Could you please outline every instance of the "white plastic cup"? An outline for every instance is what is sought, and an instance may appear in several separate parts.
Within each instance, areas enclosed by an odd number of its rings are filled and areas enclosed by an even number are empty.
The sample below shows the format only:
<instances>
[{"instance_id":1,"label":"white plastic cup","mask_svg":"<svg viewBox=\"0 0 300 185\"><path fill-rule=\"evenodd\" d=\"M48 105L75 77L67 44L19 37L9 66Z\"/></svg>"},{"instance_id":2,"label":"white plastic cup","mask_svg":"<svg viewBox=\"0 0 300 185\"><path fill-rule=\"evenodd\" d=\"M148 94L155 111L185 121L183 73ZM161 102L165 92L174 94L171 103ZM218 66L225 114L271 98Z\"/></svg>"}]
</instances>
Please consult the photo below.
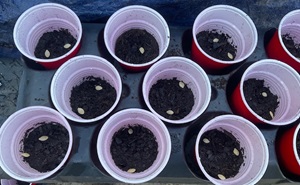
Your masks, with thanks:
<instances>
[{"instance_id":1,"label":"white plastic cup","mask_svg":"<svg viewBox=\"0 0 300 185\"><path fill-rule=\"evenodd\" d=\"M67 118L73 121L81 123L85 123L94 122L104 118L106 116L116 107L120 99L122 91L122 85L121 78L119 73L113 65L105 59L97 56L89 55L84 55L80 56L77 56L71 59L62 65L56 72L53 77L51 82L50 93L52 101L57 110L61 113ZM73 112L70 104L70 100L72 88L82 83L84 78L90 76L99 77L107 82L116 89L116 99L114 103L109 110L102 114L94 118L88 119L82 118Z\"/></svg>"},{"instance_id":2,"label":"white plastic cup","mask_svg":"<svg viewBox=\"0 0 300 185\"><path fill-rule=\"evenodd\" d=\"M170 41L170 33L169 28L166 22L162 16L157 12L149 7L137 5L131 5L118 10L109 18L105 26L104 33L104 41L107 48L110 54L119 62L121 66L128 70L133 71L141 71L147 69L160 58L163 56L167 49ZM153 35L157 42L159 47L159 55L152 60L142 64L135 64L124 61L115 55L115 49L116 41L120 35L127 31L132 29L143 29L152 35Z\"/></svg>"},{"instance_id":3,"label":"white plastic cup","mask_svg":"<svg viewBox=\"0 0 300 185\"><path fill-rule=\"evenodd\" d=\"M102 127L99 133L97 141L97 151L99 159L101 163L104 168L110 175L116 179L125 183L130 183L134 184L139 183L143 183L149 181L157 176L164 168L168 162L171 152L171 141L169 133L166 127L163 122L150 112L142 109L130 108L118 112L111 116L105 123ZM112 141L113 135L120 129L127 126L133 124L137 124L147 128L154 134L158 143L158 151L157 158L149 168L144 171L137 173L129 173L120 169L114 162L111 155L110 148Z\"/></svg>"},{"instance_id":4,"label":"white plastic cup","mask_svg":"<svg viewBox=\"0 0 300 185\"><path fill-rule=\"evenodd\" d=\"M38 181L43 180L51 176L60 170L66 162L70 155L73 143L73 136L71 128L69 124L65 118L58 112L54 109L42 106L31 106L19 110L12 114L3 124L0 129L0 165L4 172L6 173L14 179L27 182L34 182ZM20 152L20 149L22 145L22 141L24 137L27 130L36 127L36 123L37 124L41 122L56 122L60 124L66 128L68 132L69 136L69 144L68 149L63 159L59 165L54 169L48 172L40 172L30 167L28 163L24 162Z\"/></svg>"},{"instance_id":5,"label":"white plastic cup","mask_svg":"<svg viewBox=\"0 0 300 185\"><path fill-rule=\"evenodd\" d=\"M193 121L198 117L205 111L209 104L211 96L211 87L209 79L207 75L203 69L198 65L189 59L182 57L168 57L163 59L162 59L149 68L145 76L143 82L142 87L143 97L146 104L152 113L159 117L163 121L175 124L181 124ZM193 92L194 98L195 103L190 113L182 119L176 120L167 119L156 112L152 107L149 101L149 93L151 88L158 80L163 79L173 79L175 76L179 81L183 81L187 86Z\"/></svg>"},{"instance_id":6,"label":"white plastic cup","mask_svg":"<svg viewBox=\"0 0 300 185\"><path fill-rule=\"evenodd\" d=\"M212 71L215 70L219 70L229 66L243 61L249 57L254 51L257 45L258 40L258 36L257 31L255 25L249 16L245 13L239 9L232 6L226 5L216 5L207 8L200 13L195 20L193 25L192 34L193 38L191 54L193 60L195 61L205 69ZM232 38L228 40L231 41L237 46L237 51L235 59L232 61L224 61L213 57L208 54L201 48L196 36L199 32L204 31L210 31L212 30L216 30L220 33L228 34Z\"/></svg>"},{"instance_id":7,"label":"white plastic cup","mask_svg":"<svg viewBox=\"0 0 300 185\"><path fill-rule=\"evenodd\" d=\"M44 3L37 5L30 8L20 15L14 27L13 34L14 41L16 46L21 53L26 57L34 61L39 63L47 69L54 69L58 68L61 64L65 62L70 58L74 56L78 53L80 46L82 35L82 26L80 20L76 14L72 10L65 6L59 4L53 3ZM65 54L59 57L51 59L42 59L35 57L34 52L37 44L42 35L46 32L50 32L56 30L63 29L68 29L68 30L77 41L71 50Z\"/></svg>"},{"instance_id":8,"label":"white plastic cup","mask_svg":"<svg viewBox=\"0 0 300 185\"><path fill-rule=\"evenodd\" d=\"M231 97L230 101L234 112L244 117L254 123L265 123L277 126L286 125L292 123L297 120L300 116L300 102L298 101L300 92L300 77L298 73L291 67L283 62L272 59L263 59L249 66L243 74L241 80L239 84L235 89ZM247 102L245 98L243 90L244 82L251 78L264 80L264 85L268 87L272 93L278 96L279 104L272 120L267 120L260 116L254 111L250 107Z\"/></svg>"},{"instance_id":9,"label":"white plastic cup","mask_svg":"<svg viewBox=\"0 0 300 185\"><path fill-rule=\"evenodd\" d=\"M224 185L239 184L256 184L263 176L267 168L269 159L269 154L268 147L263 135L259 129L255 125L249 121L239 116L233 115L222 115L214 118L205 124L201 129L197 137L195 146L195 150L197 162L201 170L206 177L214 184ZM202 164L199 154L199 145L201 137L205 132L214 129L221 130L219 131L225 130L231 133L240 143L241 148L243 148L244 152L244 164L242 164L238 173L235 177L225 179L225 180L216 179L208 174Z\"/></svg>"}]
</instances>

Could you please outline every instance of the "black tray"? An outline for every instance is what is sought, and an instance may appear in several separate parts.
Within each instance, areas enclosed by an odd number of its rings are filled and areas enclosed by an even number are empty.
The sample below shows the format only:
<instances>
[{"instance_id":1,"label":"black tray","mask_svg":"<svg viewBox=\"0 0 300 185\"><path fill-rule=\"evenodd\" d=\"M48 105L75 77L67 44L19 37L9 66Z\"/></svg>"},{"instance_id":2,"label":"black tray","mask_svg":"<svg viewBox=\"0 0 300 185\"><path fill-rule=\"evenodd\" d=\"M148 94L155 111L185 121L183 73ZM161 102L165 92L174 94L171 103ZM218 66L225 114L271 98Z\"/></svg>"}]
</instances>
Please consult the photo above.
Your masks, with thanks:
<instances>
[{"instance_id":1,"label":"black tray","mask_svg":"<svg viewBox=\"0 0 300 185\"><path fill-rule=\"evenodd\" d=\"M109 56L103 42L103 32L104 24L83 24L83 32L82 47L78 55L87 54L101 56L109 60L118 70L122 79L123 87L122 95L119 103L115 110L106 118L95 123L88 124L76 123L70 121L74 136L74 146L69 160L62 170L50 178L42 181L46 183L69 182L97 182L108 183L117 181L105 172L97 158L96 149L96 140L98 133L106 119L112 114L122 109L129 108L140 108L147 109L141 95L141 85L145 72L133 73L123 70L116 61ZM166 124L171 136L172 142L172 150L170 159L164 170L154 179L150 182L169 183L187 183L206 184L208 181L197 167L193 150L197 133L207 120L221 114L232 114L228 101L227 96L237 84L240 76L245 68L255 61L267 58L264 49L264 34L267 33L265 38L266 42L270 36L274 32L265 30L258 30L259 35L257 47L252 55L243 64L234 66L216 75L208 75L212 86L212 97L209 105L206 111L194 122L181 125ZM55 70L44 70L39 66L34 65L25 59L25 64L23 75L20 82L19 93L17 103L17 109L33 105L41 105L53 107L49 93L50 89L50 83ZM280 169L276 156L275 149L275 141L278 130L284 131L287 127L280 128L272 126L258 126L267 140L270 156L269 164L265 174L259 183L262 184L274 184L293 181L300 181L298 177L293 176ZM191 32L191 28L183 27L170 27L171 35L171 39L169 47L164 57L171 56L184 56L189 58L192 37ZM0 170L3 177L7 176Z\"/></svg>"}]
</instances>

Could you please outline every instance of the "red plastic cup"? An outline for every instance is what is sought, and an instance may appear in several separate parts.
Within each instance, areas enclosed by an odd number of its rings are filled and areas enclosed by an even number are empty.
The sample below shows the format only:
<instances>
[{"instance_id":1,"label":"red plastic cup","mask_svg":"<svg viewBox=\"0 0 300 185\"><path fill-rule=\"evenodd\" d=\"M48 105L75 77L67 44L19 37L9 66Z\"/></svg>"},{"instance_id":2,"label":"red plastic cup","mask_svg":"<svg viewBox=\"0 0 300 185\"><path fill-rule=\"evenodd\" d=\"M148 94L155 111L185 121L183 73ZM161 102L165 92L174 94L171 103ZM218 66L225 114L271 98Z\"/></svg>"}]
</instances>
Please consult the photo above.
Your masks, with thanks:
<instances>
[{"instance_id":1,"label":"red plastic cup","mask_svg":"<svg viewBox=\"0 0 300 185\"><path fill-rule=\"evenodd\" d=\"M288 64L293 67L296 71L300 72L300 59L291 54L285 46L284 44L281 36L286 34L290 34L290 35L296 43L300 43L300 10L294 10L285 15L280 22L279 26L277 30L273 36L270 41L266 46L266 52L269 58L271 58L279 60Z\"/></svg>"},{"instance_id":2,"label":"red plastic cup","mask_svg":"<svg viewBox=\"0 0 300 185\"><path fill-rule=\"evenodd\" d=\"M218 71L233 64L235 64L243 61L249 57L252 54L256 47L258 39L258 36L256 28L253 22L247 14L240 10L234 7L226 5L215 5L217 6L212 6L202 11L197 17L194 22L192 32L193 38L191 52L191 58L205 69L206 71L211 72L218 70ZM236 57L233 61L226 61L220 60L209 55L201 48L197 40L196 36L199 32L204 31L209 31L211 30L218 30L218 32L227 34L231 37L230 41L232 41L237 46L237 50Z\"/></svg>"},{"instance_id":3,"label":"red plastic cup","mask_svg":"<svg viewBox=\"0 0 300 185\"><path fill-rule=\"evenodd\" d=\"M148 69L149 67L163 56L167 49L170 41L170 33L168 25L164 19L159 13L152 9L145 6L135 5L131 5L133 6L128 6L117 11L110 17L106 24L104 31L104 39L106 47L111 55L118 61L123 68L132 71L142 71ZM159 46L159 55L152 60L142 64L133 64L122 60L115 55L115 47L116 41L120 35L131 29L143 29L153 35L157 42Z\"/></svg>"},{"instance_id":4,"label":"red plastic cup","mask_svg":"<svg viewBox=\"0 0 300 185\"><path fill-rule=\"evenodd\" d=\"M254 63L248 67L242 76L241 80L239 84L235 89L230 99L230 104L233 112L242 116L254 123L265 123L278 126L285 125L289 124L297 120L300 116L300 102L298 101L300 90L300 76L293 68L286 64L282 62L272 59L265 59ZM265 85L270 88L270 91L278 96L279 100L279 104L277 108L273 120L267 120L260 116L254 111L250 107L247 102L245 98L243 88L244 82L251 78L256 78L254 79L264 80Z\"/></svg>"},{"instance_id":5,"label":"red plastic cup","mask_svg":"<svg viewBox=\"0 0 300 185\"><path fill-rule=\"evenodd\" d=\"M78 52L80 48L82 35L82 26L80 20L76 14L72 10L65 6L59 4L53 3L44 3L32 7L25 11L18 19L14 27L13 36L15 44L19 51L26 57L40 64L47 69L56 69L65 62L69 59L75 56ZM61 29L68 29L68 30L77 41L71 50L65 54L59 57L51 59L42 59L35 57L34 52L36 46L43 33Z\"/></svg>"},{"instance_id":6,"label":"red plastic cup","mask_svg":"<svg viewBox=\"0 0 300 185\"><path fill-rule=\"evenodd\" d=\"M300 124L294 126L282 134L280 138L277 138L276 148L278 160L280 165L281 165L287 170L292 173L296 175L300 175L300 161L297 150L296 145L297 134L298 134L300 128Z\"/></svg>"}]
</instances>

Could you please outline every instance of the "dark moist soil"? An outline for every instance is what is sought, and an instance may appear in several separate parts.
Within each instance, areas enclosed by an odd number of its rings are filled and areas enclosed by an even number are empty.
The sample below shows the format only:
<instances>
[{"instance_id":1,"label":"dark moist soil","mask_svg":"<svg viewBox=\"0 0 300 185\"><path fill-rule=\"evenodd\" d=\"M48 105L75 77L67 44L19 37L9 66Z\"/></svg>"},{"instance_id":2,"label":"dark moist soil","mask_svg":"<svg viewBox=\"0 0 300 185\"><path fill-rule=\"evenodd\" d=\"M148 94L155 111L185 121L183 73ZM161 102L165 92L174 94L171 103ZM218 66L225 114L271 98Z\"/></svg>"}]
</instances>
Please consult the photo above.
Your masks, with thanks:
<instances>
[{"instance_id":1,"label":"dark moist soil","mask_svg":"<svg viewBox=\"0 0 300 185\"><path fill-rule=\"evenodd\" d=\"M152 35L145 30L137 29L132 29L125 32L119 36L116 42L115 50L116 56L126 62L136 64L142 64L150 61L157 57L159 54L159 46L156 40L153 35Z\"/></svg>"},{"instance_id":2,"label":"dark moist soil","mask_svg":"<svg viewBox=\"0 0 300 185\"><path fill-rule=\"evenodd\" d=\"M294 41L292 36L289 35L291 34L284 34L286 35L282 35L282 39L285 46L291 54L298 58L300 58L300 44L296 44Z\"/></svg>"},{"instance_id":3,"label":"dark moist soil","mask_svg":"<svg viewBox=\"0 0 300 185\"><path fill-rule=\"evenodd\" d=\"M116 99L116 92L115 88L111 86L108 82L98 77L88 76L83 79L83 82L79 85L74 87L71 91L70 103L73 112L74 112L79 116L85 119L91 119L101 115L110 109L114 103ZM79 108L84 109L84 114L80 113ZM101 87L101 90L97 89L97 88Z\"/></svg>"},{"instance_id":4,"label":"dark moist soil","mask_svg":"<svg viewBox=\"0 0 300 185\"><path fill-rule=\"evenodd\" d=\"M47 172L52 170L57 167L64 158L66 153L68 149L69 141L69 135L67 129L58 123L52 122L47 123L43 122L37 124L37 128L32 128L26 131L24 138L21 142L23 142L23 148L20 149L21 155L25 153L29 154L31 156L27 157L23 156L23 160L29 164L33 168L40 172ZM48 136L48 139L44 141L38 140L43 136Z\"/></svg>"},{"instance_id":5,"label":"dark moist soil","mask_svg":"<svg viewBox=\"0 0 300 185\"><path fill-rule=\"evenodd\" d=\"M244 95L247 102L251 109L255 112L260 116L267 120L272 120L275 115L276 111L276 109L279 105L278 96L273 94L270 90L269 87L264 86L264 80L252 79L245 80L243 87Z\"/></svg>"},{"instance_id":6,"label":"dark moist soil","mask_svg":"<svg viewBox=\"0 0 300 185\"><path fill-rule=\"evenodd\" d=\"M237 50L236 47L233 42L229 42L230 37L231 38L228 34L220 33L219 34L217 30L213 30L209 31L202 31L200 32L196 35L197 41L201 48L209 55L215 58L225 61L232 61L235 59Z\"/></svg>"},{"instance_id":7,"label":"dark moist soil","mask_svg":"<svg viewBox=\"0 0 300 185\"><path fill-rule=\"evenodd\" d=\"M153 163L156 159L158 152L158 144L156 138L153 134L149 129L137 124L133 124L122 128L116 132L113 136L111 145L110 149L113 159L115 163L121 170L133 173L141 172L149 168Z\"/></svg>"},{"instance_id":8,"label":"dark moist soil","mask_svg":"<svg viewBox=\"0 0 300 185\"><path fill-rule=\"evenodd\" d=\"M67 29L59 29L61 30L56 30L49 32L44 33L41 38L40 38L36 47L34 53L37 58L46 59L50 59L59 57L65 54L71 50L76 43L77 40L75 39ZM46 54L45 55L47 49L48 50L50 54L47 58ZM70 44L70 46L69 47L65 44Z\"/></svg>"},{"instance_id":9,"label":"dark moist soil","mask_svg":"<svg viewBox=\"0 0 300 185\"><path fill-rule=\"evenodd\" d=\"M221 179L220 174L227 179L233 177L238 173L241 166L244 162L244 149L240 147L239 141L229 132L225 130L220 130L215 129L207 131L203 134L200 140L199 147L199 153L201 160L201 162L207 173L211 176L217 179ZM235 148L239 152L234 153Z\"/></svg>"},{"instance_id":10,"label":"dark moist soil","mask_svg":"<svg viewBox=\"0 0 300 185\"><path fill-rule=\"evenodd\" d=\"M152 86L149 93L149 100L150 104L155 111L162 116L168 119L174 120L178 120L183 118L190 113L194 104L194 96L190 88L188 88L186 84L180 81L175 78L171 79L162 79L157 81L157 83ZM184 84L183 88L178 84Z\"/></svg>"}]
</instances>

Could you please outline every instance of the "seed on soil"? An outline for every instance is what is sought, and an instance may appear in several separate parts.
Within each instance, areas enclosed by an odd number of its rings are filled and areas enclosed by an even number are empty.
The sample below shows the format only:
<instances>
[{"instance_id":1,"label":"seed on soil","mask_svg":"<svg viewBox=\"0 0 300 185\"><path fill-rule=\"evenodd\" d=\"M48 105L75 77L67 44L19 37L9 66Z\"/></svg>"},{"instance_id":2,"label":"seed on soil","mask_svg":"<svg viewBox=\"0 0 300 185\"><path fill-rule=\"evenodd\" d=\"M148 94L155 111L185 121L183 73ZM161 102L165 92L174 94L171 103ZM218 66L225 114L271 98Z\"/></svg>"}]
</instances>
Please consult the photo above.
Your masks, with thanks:
<instances>
[{"instance_id":1,"label":"seed on soil","mask_svg":"<svg viewBox=\"0 0 300 185\"><path fill-rule=\"evenodd\" d=\"M50 56L50 52L51 51L47 50L45 52L45 57L49 58Z\"/></svg>"},{"instance_id":2,"label":"seed on soil","mask_svg":"<svg viewBox=\"0 0 300 185\"><path fill-rule=\"evenodd\" d=\"M209 139L205 138L204 137L203 142L207 144L210 143Z\"/></svg>"},{"instance_id":3,"label":"seed on soil","mask_svg":"<svg viewBox=\"0 0 300 185\"><path fill-rule=\"evenodd\" d=\"M67 49L71 47L71 44L68 43L64 45L64 48Z\"/></svg>"},{"instance_id":4,"label":"seed on soil","mask_svg":"<svg viewBox=\"0 0 300 185\"><path fill-rule=\"evenodd\" d=\"M171 115L175 114L174 113L174 111L170 110L169 110L165 112L168 114Z\"/></svg>"},{"instance_id":5,"label":"seed on soil","mask_svg":"<svg viewBox=\"0 0 300 185\"><path fill-rule=\"evenodd\" d=\"M28 153L22 153L21 155L24 157L29 157L31 155Z\"/></svg>"},{"instance_id":6,"label":"seed on soil","mask_svg":"<svg viewBox=\"0 0 300 185\"><path fill-rule=\"evenodd\" d=\"M129 173L133 173L137 170L135 168L131 168L126 171Z\"/></svg>"},{"instance_id":7,"label":"seed on soil","mask_svg":"<svg viewBox=\"0 0 300 185\"><path fill-rule=\"evenodd\" d=\"M85 112L83 108L79 108L78 107L77 112L82 115L86 113Z\"/></svg>"},{"instance_id":8,"label":"seed on soil","mask_svg":"<svg viewBox=\"0 0 300 185\"><path fill-rule=\"evenodd\" d=\"M141 54L144 54L145 51L143 47L140 47L139 50Z\"/></svg>"},{"instance_id":9,"label":"seed on soil","mask_svg":"<svg viewBox=\"0 0 300 185\"><path fill-rule=\"evenodd\" d=\"M267 97L267 93L266 92L262 92L261 94L263 97Z\"/></svg>"},{"instance_id":10,"label":"seed on soil","mask_svg":"<svg viewBox=\"0 0 300 185\"><path fill-rule=\"evenodd\" d=\"M219 42L219 39L218 38L214 38L213 41L215 43Z\"/></svg>"},{"instance_id":11,"label":"seed on soil","mask_svg":"<svg viewBox=\"0 0 300 185\"><path fill-rule=\"evenodd\" d=\"M218 178L222 180L225 180L226 178L224 175L220 174L218 174Z\"/></svg>"},{"instance_id":12,"label":"seed on soil","mask_svg":"<svg viewBox=\"0 0 300 185\"><path fill-rule=\"evenodd\" d=\"M238 151L235 147L233 151L234 155L239 156L239 149Z\"/></svg>"},{"instance_id":13,"label":"seed on soil","mask_svg":"<svg viewBox=\"0 0 300 185\"><path fill-rule=\"evenodd\" d=\"M233 55L232 54L228 52L227 55L229 59L233 59Z\"/></svg>"},{"instance_id":14,"label":"seed on soil","mask_svg":"<svg viewBox=\"0 0 300 185\"><path fill-rule=\"evenodd\" d=\"M131 128L129 129L128 130L128 134L131 134L129 135L133 134L133 130Z\"/></svg>"},{"instance_id":15,"label":"seed on soil","mask_svg":"<svg viewBox=\"0 0 300 185\"><path fill-rule=\"evenodd\" d=\"M102 86L98 85L94 87L96 88L95 89L98 91L102 90L103 89Z\"/></svg>"},{"instance_id":16,"label":"seed on soil","mask_svg":"<svg viewBox=\"0 0 300 185\"><path fill-rule=\"evenodd\" d=\"M274 115L272 111L269 111L269 113L272 119L274 118Z\"/></svg>"},{"instance_id":17,"label":"seed on soil","mask_svg":"<svg viewBox=\"0 0 300 185\"><path fill-rule=\"evenodd\" d=\"M48 136L42 136L38 139L41 141L45 141L48 140Z\"/></svg>"},{"instance_id":18,"label":"seed on soil","mask_svg":"<svg viewBox=\"0 0 300 185\"><path fill-rule=\"evenodd\" d=\"M181 81L180 80L179 85L182 89L183 88L185 87L185 83Z\"/></svg>"}]
</instances>

